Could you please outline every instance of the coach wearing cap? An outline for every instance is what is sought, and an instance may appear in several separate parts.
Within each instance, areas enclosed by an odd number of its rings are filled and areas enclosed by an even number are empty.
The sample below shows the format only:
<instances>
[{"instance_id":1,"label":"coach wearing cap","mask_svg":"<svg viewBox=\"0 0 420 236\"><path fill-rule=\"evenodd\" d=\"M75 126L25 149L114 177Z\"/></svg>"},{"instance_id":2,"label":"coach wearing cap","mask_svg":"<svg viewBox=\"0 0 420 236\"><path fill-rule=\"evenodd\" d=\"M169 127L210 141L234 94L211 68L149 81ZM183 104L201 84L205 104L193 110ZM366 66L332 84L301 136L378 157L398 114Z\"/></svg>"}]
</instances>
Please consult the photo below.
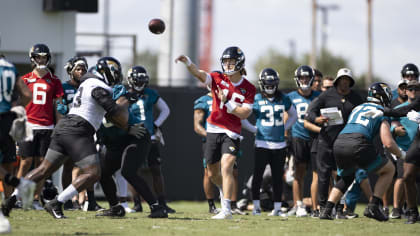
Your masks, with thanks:
<instances>
[{"instance_id":1,"label":"coach wearing cap","mask_svg":"<svg viewBox=\"0 0 420 236\"><path fill-rule=\"evenodd\" d=\"M393 99L391 103L391 108L393 108L407 101L408 98L406 93L408 81L407 79L402 79L398 82L397 87L397 89L393 91Z\"/></svg>"},{"instance_id":2,"label":"coach wearing cap","mask_svg":"<svg viewBox=\"0 0 420 236\"><path fill-rule=\"evenodd\" d=\"M318 177L319 204L321 208L325 206L328 197L329 183L332 171L336 171L336 165L332 150L334 141L347 122L348 117L353 109L355 107L364 101L358 94L351 89L355 83L351 70L347 68L341 68L338 72L333 84L334 87L324 92L315 100L309 106L305 119L322 127L319 135L317 159ZM328 118L321 115L321 108L337 108L341 113L343 120L342 124L328 125Z\"/></svg>"}]
</instances>

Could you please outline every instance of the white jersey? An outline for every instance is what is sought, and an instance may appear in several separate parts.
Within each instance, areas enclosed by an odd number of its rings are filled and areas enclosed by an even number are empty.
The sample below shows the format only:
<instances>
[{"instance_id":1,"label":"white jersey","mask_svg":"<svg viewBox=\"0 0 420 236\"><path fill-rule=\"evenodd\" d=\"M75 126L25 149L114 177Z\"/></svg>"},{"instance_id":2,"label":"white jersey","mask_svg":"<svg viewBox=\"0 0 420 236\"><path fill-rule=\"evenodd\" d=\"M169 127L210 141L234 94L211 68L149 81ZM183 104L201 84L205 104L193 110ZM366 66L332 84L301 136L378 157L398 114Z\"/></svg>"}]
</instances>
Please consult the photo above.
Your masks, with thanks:
<instances>
[{"instance_id":1,"label":"white jersey","mask_svg":"<svg viewBox=\"0 0 420 236\"><path fill-rule=\"evenodd\" d=\"M88 78L81 84L77 92L74 97L72 105L69 114L74 114L79 116L83 118L89 122L97 131L100 126L106 112L102 106L98 104L94 98L91 95L93 89L98 87L102 87L108 91L112 94L112 88L110 87L102 81L96 78Z\"/></svg>"}]
</instances>

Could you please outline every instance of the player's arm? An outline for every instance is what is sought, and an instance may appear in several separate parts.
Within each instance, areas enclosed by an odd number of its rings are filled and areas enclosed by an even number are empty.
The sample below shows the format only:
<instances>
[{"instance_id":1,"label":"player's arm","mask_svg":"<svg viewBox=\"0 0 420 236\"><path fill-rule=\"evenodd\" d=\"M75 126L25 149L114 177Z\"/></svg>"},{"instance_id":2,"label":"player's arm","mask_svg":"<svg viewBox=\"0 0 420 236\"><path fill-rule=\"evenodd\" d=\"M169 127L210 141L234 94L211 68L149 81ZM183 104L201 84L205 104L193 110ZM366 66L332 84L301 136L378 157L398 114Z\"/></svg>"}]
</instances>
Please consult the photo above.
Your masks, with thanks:
<instances>
[{"instance_id":1,"label":"player's arm","mask_svg":"<svg viewBox=\"0 0 420 236\"><path fill-rule=\"evenodd\" d=\"M204 123L205 111L201 109L195 109L194 112L194 131L199 135L203 137L206 137L207 133L205 129L202 124Z\"/></svg>"},{"instance_id":2,"label":"player's arm","mask_svg":"<svg viewBox=\"0 0 420 236\"><path fill-rule=\"evenodd\" d=\"M129 117L128 108L128 100L123 96L118 99L118 104L114 101L110 92L105 89L101 87L97 87L92 90L91 96L99 105L103 107L106 112L106 118L117 126L125 130L128 130L128 115Z\"/></svg>"},{"instance_id":3,"label":"player's arm","mask_svg":"<svg viewBox=\"0 0 420 236\"><path fill-rule=\"evenodd\" d=\"M285 124L285 130L289 130L292 126L297 120L297 113L295 108L292 104L287 112L287 120Z\"/></svg>"},{"instance_id":4,"label":"player's arm","mask_svg":"<svg viewBox=\"0 0 420 236\"><path fill-rule=\"evenodd\" d=\"M32 93L31 91L24 82L23 80L19 78L19 79L16 80L15 89L19 94L20 95L19 104L19 105L26 106L32 99Z\"/></svg>"},{"instance_id":5,"label":"player's arm","mask_svg":"<svg viewBox=\"0 0 420 236\"><path fill-rule=\"evenodd\" d=\"M203 83L206 83L206 80L208 76L208 73L202 70L198 69L198 67L193 63L189 57L184 55L181 55L175 59L175 63L179 62L177 61L184 63L191 74L198 79Z\"/></svg>"},{"instance_id":6,"label":"player's arm","mask_svg":"<svg viewBox=\"0 0 420 236\"><path fill-rule=\"evenodd\" d=\"M163 123L168 117L170 113L170 110L166 102L165 102L160 96L154 106L156 107L156 109L160 111L158 117L155 119L154 124L156 127L160 127Z\"/></svg>"},{"instance_id":7,"label":"player's arm","mask_svg":"<svg viewBox=\"0 0 420 236\"><path fill-rule=\"evenodd\" d=\"M304 122L304 128L305 128L310 131L312 132L319 133L320 133L321 129L322 128L313 123L305 119Z\"/></svg>"},{"instance_id":8,"label":"player's arm","mask_svg":"<svg viewBox=\"0 0 420 236\"><path fill-rule=\"evenodd\" d=\"M247 130L252 133L255 134L257 133L257 127L251 124L247 119L243 119L242 121L241 119L241 124L243 129Z\"/></svg>"},{"instance_id":9,"label":"player's arm","mask_svg":"<svg viewBox=\"0 0 420 236\"><path fill-rule=\"evenodd\" d=\"M390 126L388 122L389 121L383 120L380 127L380 136L382 143L386 149L387 149L393 154L403 159L405 158L405 152L401 150L395 142L390 131Z\"/></svg>"},{"instance_id":10,"label":"player's arm","mask_svg":"<svg viewBox=\"0 0 420 236\"><path fill-rule=\"evenodd\" d=\"M252 98L251 104L247 103L244 102L242 105L238 105L235 101L231 100L227 100L227 94L223 93L223 92L219 86L217 95L220 100L226 107L227 108L227 112L232 114L236 116L242 120L246 119L251 115L252 111L252 107L253 100Z\"/></svg>"},{"instance_id":11,"label":"player's arm","mask_svg":"<svg viewBox=\"0 0 420 236\"><path fill-rule=\"evenodd\" d=\"M52 107L54 107L54 112L56 120L56 124L61 118L63 118L66 113L68 113L68 108L66 104L64 102L64 98L63 96L55 99L53 99L53 104L56 104Z\"/></svg>"},{"instance_id":12,"label":"player's arm","mask_svg":"<svg viewBox=\"0 0 420 236\"><path fill-rule=\"evenodd\" d=\"M391 125L390 130L391 134L398 136L405 136L407 134L405 128L398 120L395 120L391 122Z\"/></svg>"}]
</instances>

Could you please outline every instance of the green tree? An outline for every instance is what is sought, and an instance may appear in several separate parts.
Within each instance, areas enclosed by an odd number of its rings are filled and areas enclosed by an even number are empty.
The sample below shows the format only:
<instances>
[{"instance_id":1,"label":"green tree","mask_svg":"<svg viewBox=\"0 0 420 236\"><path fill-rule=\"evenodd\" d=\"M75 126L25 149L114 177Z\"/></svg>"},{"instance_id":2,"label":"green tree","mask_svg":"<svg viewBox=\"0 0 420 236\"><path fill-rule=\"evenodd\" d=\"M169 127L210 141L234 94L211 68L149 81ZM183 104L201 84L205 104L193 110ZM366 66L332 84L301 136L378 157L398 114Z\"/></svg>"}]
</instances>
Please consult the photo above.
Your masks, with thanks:
<instances>
[{"instance_id":1,"label":"green tree","mask_svg":"<svg viewBox=\"0 0 420 236\"><path fill-rule=\"evenodd\" d=\"M280 81L279 86L281 88L293 88L296 86L294 80L294 72L299 65L299 64L294 58L280 53L273 49L268 49L268 51L258 58L257 62L254 65L254 69L258 74L265 68L269 67L275 69L279 74Z\"/></svg>"}]
</instances>

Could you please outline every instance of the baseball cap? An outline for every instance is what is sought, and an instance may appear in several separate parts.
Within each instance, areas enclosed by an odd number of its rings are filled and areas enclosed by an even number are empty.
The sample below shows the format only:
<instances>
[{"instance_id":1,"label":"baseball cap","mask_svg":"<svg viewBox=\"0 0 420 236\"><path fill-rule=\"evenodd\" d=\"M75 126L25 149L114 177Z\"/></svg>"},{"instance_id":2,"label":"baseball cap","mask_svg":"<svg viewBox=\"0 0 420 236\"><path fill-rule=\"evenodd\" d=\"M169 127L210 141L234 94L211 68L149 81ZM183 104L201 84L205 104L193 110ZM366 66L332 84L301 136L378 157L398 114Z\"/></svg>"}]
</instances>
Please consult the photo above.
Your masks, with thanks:
<instances>
[{"instance_id":1,"label":"baseball cap","mask_svg":"<svg viewBox=\"0 0 420 236\"><path fill-rule=\"evenodd\" d=\"M354 87L353 86L355 82L353 77L352 72L350 69L346 68L342 68L338 70L337 75L334 81L334 86L336 86L338 79L343 78L341 77L346 77L350 78L351 81L350 86L350 87Z\"/></svg>"},{"instance_id":2,"label":"baseball cap","mask_svg":"<svg viewBox=\"0 0 420 236\"><path fill-rule=\"evenodd\" d=\"M416 80L412 80L407 83L407 88L414 87L420 88L418 87L420 87L420 83Z\"/></svg>"},{"instance_id":3,"label":"baseball cap","mask_svg":"<svg viewBox=\"0 0 420 236\"><path fill-rule=\"evenodd\" d=\"M401 85L406 84L407 85L408 84L408 80L404 79L403 79L399 80L399 82L397 83L397 87L399 87Z\"/></svg>"}]
</instances>

